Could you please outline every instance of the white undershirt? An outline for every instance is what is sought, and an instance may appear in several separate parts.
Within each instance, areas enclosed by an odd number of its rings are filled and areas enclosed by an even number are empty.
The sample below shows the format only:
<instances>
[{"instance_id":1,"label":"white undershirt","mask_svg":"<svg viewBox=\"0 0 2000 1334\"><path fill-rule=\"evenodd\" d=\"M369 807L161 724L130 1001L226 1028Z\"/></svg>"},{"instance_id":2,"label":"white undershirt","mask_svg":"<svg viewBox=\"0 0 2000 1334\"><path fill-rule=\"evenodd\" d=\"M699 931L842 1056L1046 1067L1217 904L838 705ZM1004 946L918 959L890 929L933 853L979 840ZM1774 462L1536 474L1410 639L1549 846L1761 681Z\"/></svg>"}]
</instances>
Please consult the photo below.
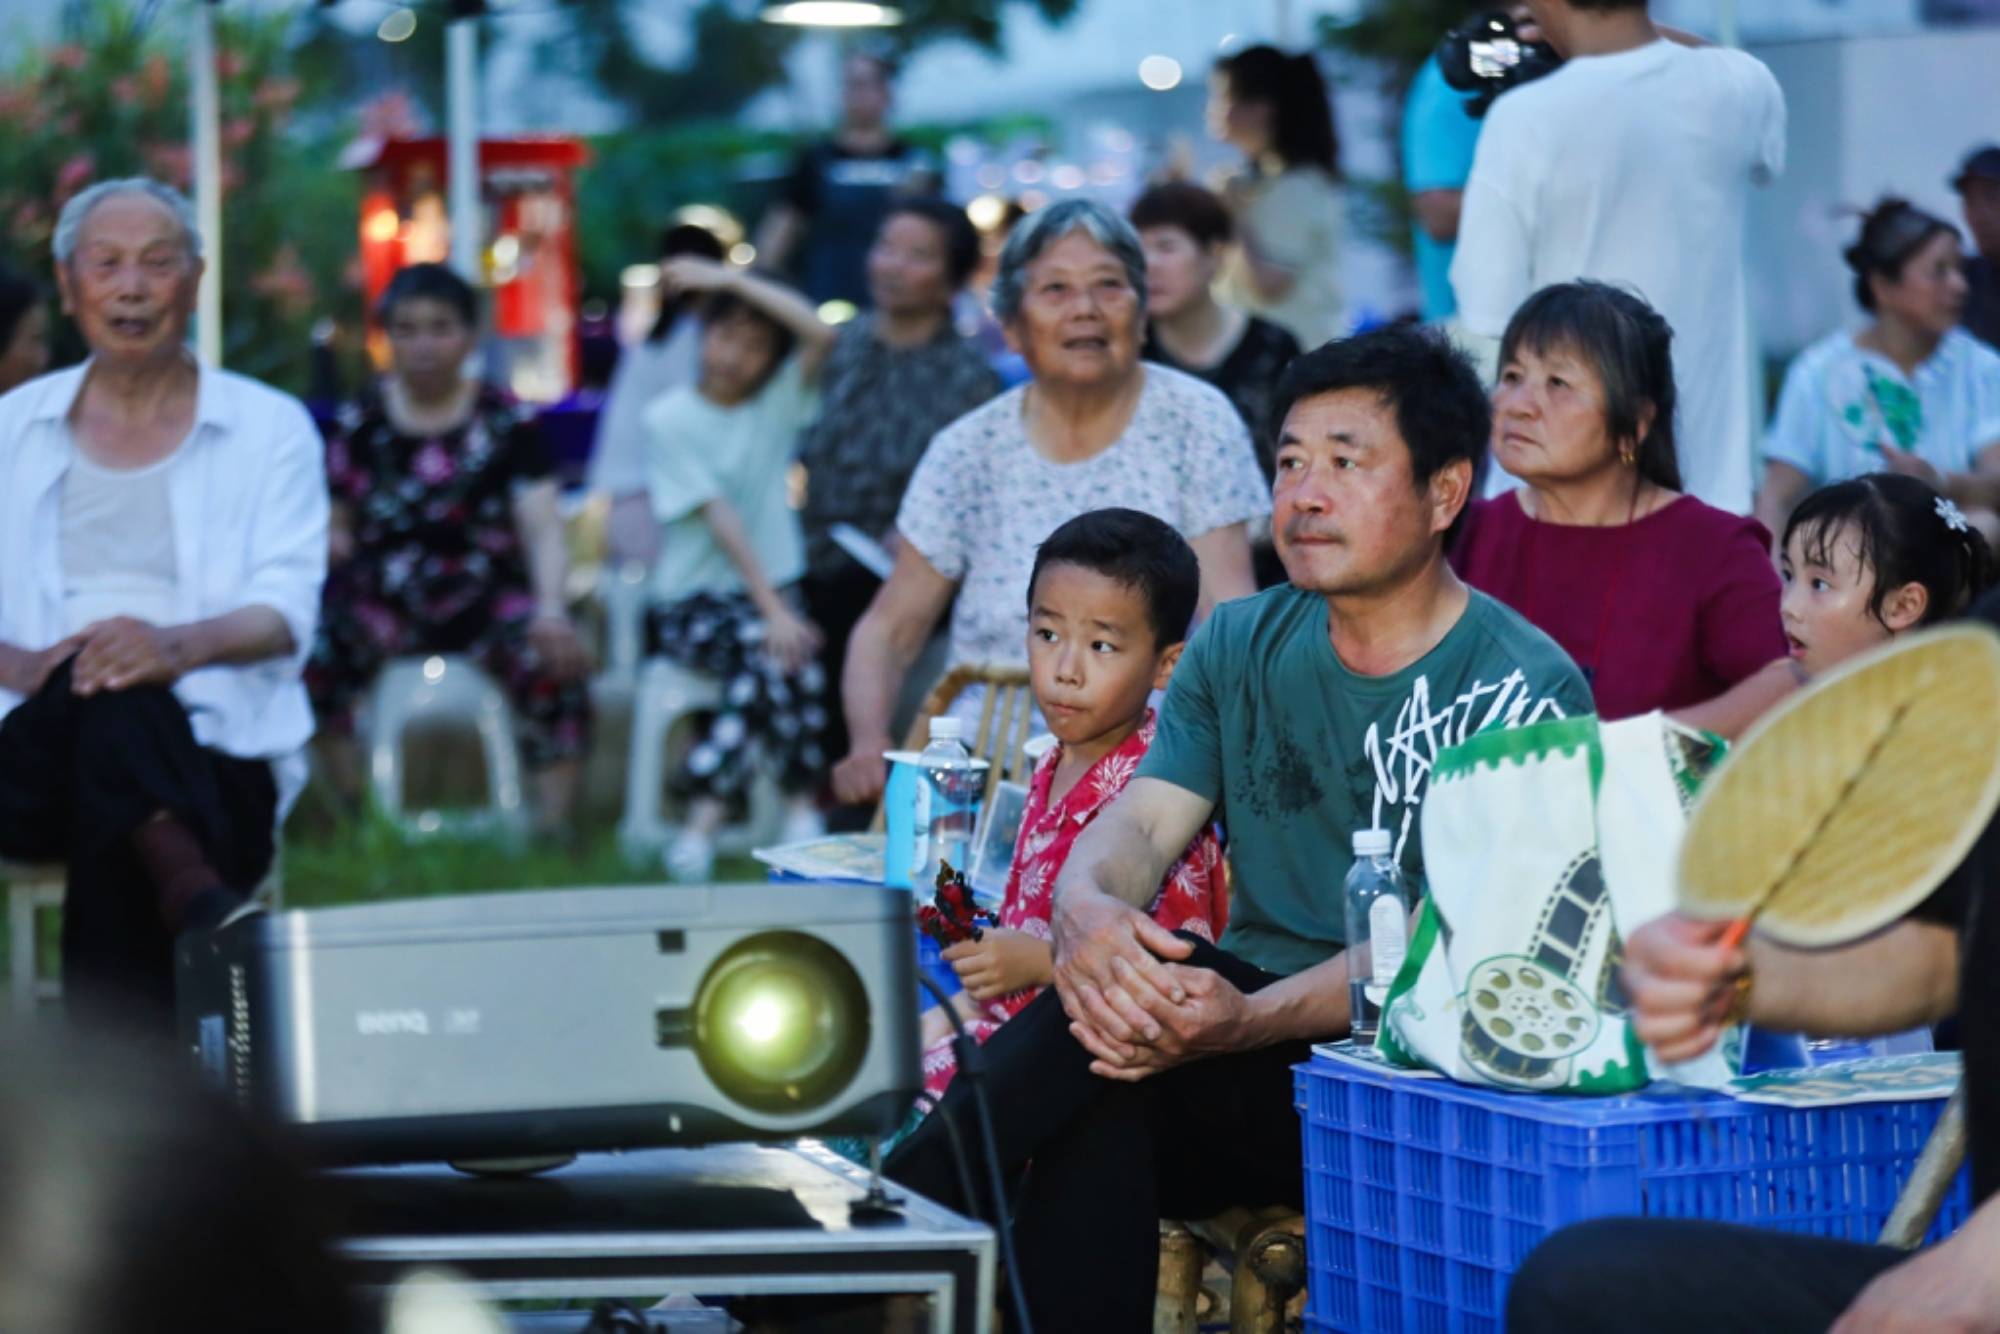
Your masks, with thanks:
<instances>
[{"instance_id":1,"label":"white undershirt","mask_svg":"<svg viewBox=\"0 0 2000 1334\"><path fill-rule=\"evenodd\" d=\"M176 616L178 572L169 483L178 450L158 462L134 469L112 469L93 462L76 449L60 486L59 549L66 633L75 633L92 622L116 616L133 617L155 625L171 624Z\"/></svg>"}]
</instances>

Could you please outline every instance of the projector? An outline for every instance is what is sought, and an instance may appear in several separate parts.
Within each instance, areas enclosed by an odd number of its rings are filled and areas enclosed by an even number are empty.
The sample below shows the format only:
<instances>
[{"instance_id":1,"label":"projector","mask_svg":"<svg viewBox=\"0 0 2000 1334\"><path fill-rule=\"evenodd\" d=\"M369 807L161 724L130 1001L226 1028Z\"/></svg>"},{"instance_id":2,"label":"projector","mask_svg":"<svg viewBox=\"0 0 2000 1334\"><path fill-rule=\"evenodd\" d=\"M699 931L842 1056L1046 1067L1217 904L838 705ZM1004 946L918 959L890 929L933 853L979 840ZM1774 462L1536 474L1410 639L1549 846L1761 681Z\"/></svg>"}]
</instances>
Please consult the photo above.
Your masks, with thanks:
<instances>
[{"instance_id":1,"label":"projector","mask_svg":"<svg viewBox=\"0 0 2000 1334\"><path fill-rule=\"evenodd\" d=\"M308 1150L330 1163L480 1160L570 1154L586 1150L838 1134L884 1136L900 1125L920 1085L912 908L909 893L871 886L786 884L557 890L438 898L243 917L177 947L178 1036L209 1082L253 1115L291 1127Z\"/></svg>"}]
</instances>

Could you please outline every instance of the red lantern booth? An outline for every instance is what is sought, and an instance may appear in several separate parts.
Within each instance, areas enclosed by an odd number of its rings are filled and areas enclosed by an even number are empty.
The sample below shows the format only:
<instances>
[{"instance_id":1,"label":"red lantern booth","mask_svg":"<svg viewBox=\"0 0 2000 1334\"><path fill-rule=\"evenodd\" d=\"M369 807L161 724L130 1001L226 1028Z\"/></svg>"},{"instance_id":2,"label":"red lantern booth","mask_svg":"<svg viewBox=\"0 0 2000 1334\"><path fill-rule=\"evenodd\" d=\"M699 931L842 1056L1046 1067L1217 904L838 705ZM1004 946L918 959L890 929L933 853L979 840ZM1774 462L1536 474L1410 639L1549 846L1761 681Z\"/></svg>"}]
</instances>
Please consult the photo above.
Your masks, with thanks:
<instances>
[{"instance_id":1,"label":"red lantern booth","mask_svg":"<svg viewBox=\"0 0 2000 1334\"><path fill-rule=\"evenodd\" d=\"M589 160L586 147L572 138L485 139L479 146L483 234L480 239L481 273L464 275L489 294L491 326L501 364L489 366L489 376L526 401L551 403L576 386L580 368L578 329L581 288L576 239L574 173ZM358 165L370 175L361 206L360 245L363 284L370 316L369 352L378 367L386 365L386 350L372 316L377 301L396 271L410 263L448 261L450 244L445 139L390 139Z\"/></svg>"}]
</instances>

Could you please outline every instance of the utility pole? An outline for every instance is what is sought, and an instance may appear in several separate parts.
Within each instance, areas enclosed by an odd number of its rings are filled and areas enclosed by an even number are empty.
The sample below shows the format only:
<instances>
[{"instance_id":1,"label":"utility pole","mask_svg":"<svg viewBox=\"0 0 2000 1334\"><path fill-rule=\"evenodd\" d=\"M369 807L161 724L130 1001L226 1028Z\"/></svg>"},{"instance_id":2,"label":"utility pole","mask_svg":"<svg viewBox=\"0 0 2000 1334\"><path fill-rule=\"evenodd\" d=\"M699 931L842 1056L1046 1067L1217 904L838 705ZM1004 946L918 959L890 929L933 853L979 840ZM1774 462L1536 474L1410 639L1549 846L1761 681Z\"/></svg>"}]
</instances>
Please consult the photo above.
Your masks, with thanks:
<instances>
[{"instance_id":1,"label":"utility pole","mask_svg":"<svg viewBox=\"0 0 2000 1334\"><path fill-rule=\"evenodd\" d=\"M197 298L197 349L202 362L220 367L223 353L222 286L224 275L221 212L222 188L216 53L214 39L214 12L219 0L195 0L190 45L191 131L197 226L205 244L206 270Z\"/></svg>"},{"instance_id":2,"label":"utility pole","mask_svg":"<svg viewBox=\"0 0 2000 1334\"><path fill-rule=\"evenodd\" d=\"M479 70L478 23L486 8L482 0L452 0L446 36L447 176L452 268L475 287L483 285L482 245L483 223L478 155L479 138Z\"/></svg>"}]
</instances>

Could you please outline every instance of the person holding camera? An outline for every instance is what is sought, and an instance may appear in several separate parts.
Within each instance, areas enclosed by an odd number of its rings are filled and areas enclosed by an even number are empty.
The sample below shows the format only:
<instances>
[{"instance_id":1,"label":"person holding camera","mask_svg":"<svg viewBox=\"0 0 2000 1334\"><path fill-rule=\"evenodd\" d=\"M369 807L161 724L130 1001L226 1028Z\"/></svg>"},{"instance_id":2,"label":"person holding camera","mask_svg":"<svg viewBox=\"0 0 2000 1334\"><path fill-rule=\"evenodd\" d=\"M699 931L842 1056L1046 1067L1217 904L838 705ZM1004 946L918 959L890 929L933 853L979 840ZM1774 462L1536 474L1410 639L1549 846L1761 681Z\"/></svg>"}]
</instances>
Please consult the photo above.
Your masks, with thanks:
<instances>
[{"instance_id":1,"label":"person holding camera","mask_svg":"<svg viewBox=\"0 0 2000 1334\"><path fill-rule=\"evenodd\" d=\"M1463 326L1480 337L1497 338L1526 296L1548 284L1587 278L1631 287L1667 318L1675 334L1675 378L1683 388L1679 433L1687 492L1718 508L1744 514L1751 508L1753 439L1756 421L1743 242L1749 190L1783 171L1786 105L1770 70L1743 52L1716 48L1653 23L1646 0L1529 0L1541 36L1565 61L1555 72L1503 93L1486 118L1465 192L1451 277Z\"/></svg>"}]
</instances>

